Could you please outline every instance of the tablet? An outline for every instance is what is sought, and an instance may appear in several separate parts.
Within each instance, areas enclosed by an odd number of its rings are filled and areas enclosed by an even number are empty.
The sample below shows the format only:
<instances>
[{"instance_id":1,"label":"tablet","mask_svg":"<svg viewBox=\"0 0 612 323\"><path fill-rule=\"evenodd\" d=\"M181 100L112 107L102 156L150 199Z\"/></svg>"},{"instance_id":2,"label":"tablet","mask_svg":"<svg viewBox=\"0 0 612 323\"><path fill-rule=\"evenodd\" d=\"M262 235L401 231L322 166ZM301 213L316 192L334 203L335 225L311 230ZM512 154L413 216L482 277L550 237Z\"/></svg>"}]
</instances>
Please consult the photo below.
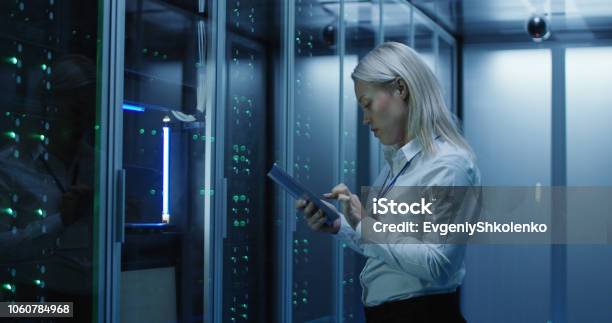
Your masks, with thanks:
<instances>
[{"instance_id":1,"label":"tablet","mask_svg":"<svg viewBox=\"0 0 612 323\"><path fill-rule=\"evenodd\" d=\"M324 212L327 218L327 223L330 224L334 222L340 215L339 213L324 203L318 196L314 194L288 174L276 165L273 166L267 175L269 177L280 186L286 190L290 195L297 199L302 198L306 200L311 201L320 209Z\"/></svg>"}]
</instances>

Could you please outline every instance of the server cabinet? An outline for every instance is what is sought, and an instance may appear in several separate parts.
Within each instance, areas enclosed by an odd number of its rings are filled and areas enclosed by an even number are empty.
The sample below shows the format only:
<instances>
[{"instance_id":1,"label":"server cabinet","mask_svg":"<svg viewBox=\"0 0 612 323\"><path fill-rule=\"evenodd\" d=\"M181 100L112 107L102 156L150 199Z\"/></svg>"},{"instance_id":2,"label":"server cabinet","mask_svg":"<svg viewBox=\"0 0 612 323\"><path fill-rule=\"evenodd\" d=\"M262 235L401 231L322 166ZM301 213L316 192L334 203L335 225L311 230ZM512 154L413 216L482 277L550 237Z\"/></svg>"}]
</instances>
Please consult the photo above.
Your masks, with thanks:
<instances>
[{"instance_id":1,"label":"server cabinet","mask_svg":"<svg viewBox=\"0 0 612 323\"><path fill-rule=\"evenodd\" d=\"M273 284L278 277L273 276L273 266L271 262L273 227L273 210L269 207L271 199L266 174L272 163L269 146L274 131L268 123L274 111L276 90L273 85L276 79L274 71L279 68L275 59L279 54L279 31L278 2L246 1L220 1L217 8L217 46L217 123L224 126L217 130L222 141L217 146L219 156L215 159L217 184L222 190L219 200L214 248L216 255L214 268L216 280L213 322L270 322Z\"/></svg>"},{"instance_id":2,"label":"server cabinet","mask_svg":"<svg viewBox=\"0 0 612 323\"><path fill-rule=\"evenodd\" d=\"M210 26L207 5L204 1L179 1L129 0L125 3L123 102L119 121L121 125L119 158L125 175L124 218L118 222L125 238L121 247L120 277L116 286L119 306L117 320L122 321L204 322L205 274L205 247L207 243L205 213L215 189L208 181L210 177L206 167L212 157L210 146L214 144L215 137L211 132L206 101L207 86L206 77L207 33Z\"/></svg>"},{"instance_id":3,"label":"server cabinet","mask_svg":"<svg viewBox=\"0 0 612 323\"><path fill-rule=\"evenodd\" d=\"M104 207L99 201L105 199L104 168L105 123L101 114L104 94L100 91L107 76L97 64L98 60L103 61L103 28L108 27L106 7L100 2L85 3L75 1L48 0L44 1L3 1L0 5L0 78L3 86L0 90L1 111L0 122L2 133L0 141L0 238L2 245L0 256L0 302L46 302L57 301L74 302L74 321L83 322L97 320L103 293L99 285L101 275L96 266L104 260L99 248L104 228L99 222L105 215Z\"/></svg>"},{"instance_id":4,"label":"server cabinet","mask_svg":"<svg viewBox=\"0 0 612 323\"><path fill-rule=\"evenodd\" d=\"M291 54L291 75L289 79L291 100L288 107L288 143L289 159L287 163L288 169L294 177L317 192L328 192L339 181L339 132L340 60L338 49L338 19L326 12L324 7L315 1L301 1L296 3L289 14L293 17L295 25L292 37ZM290 224L286 248L290 248L288 290L290 290L290 321L301 322L314 320L333 321L339 312L340 298L338 263L340 261L338 244L331 236L312 231L290 203L287 215Z\"/></svg>"},{"instance_id":5,"label":"server cabinet","mask_svg":"<svg viewBox=\"0 0 612 323\"><path fill-rule=\"evenodd\" d=\"M272 281L269 251L272 223L268 205L266 174L269 164L268 142L271 131L267 123L270 107L271 77L270 59L277 47L273 23L273 2L266 6L257 1L225 1L226 19L223 34L225 55L220 58L224 75L219 103L223 110L223 159L216 162L222 162L223 208L219 213L222 217L222 260L216 270L220 270L222 276L219 318L223 322L259 322L268 321Z\"/></svg>"}]
</instances>

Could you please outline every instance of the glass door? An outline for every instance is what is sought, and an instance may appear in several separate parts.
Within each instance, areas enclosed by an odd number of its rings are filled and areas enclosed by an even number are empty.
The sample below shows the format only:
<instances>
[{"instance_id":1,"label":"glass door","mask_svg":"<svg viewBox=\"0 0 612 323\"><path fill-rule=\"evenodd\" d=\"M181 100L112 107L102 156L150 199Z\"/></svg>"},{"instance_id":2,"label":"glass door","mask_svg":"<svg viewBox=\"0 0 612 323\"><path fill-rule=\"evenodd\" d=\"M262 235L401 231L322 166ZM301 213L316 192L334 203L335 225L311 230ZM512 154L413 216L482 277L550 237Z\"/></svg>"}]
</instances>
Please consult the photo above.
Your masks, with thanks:
<instances>
[{"instance_id":1,"label":"glass door","mask_svg":"<svg viewBox=\"0 0 612 323\"><path fill-rule=\"evenodd\" d=\"M125 237L121 254L120 301L120 322L152 321L175 322L202 322L204 313L204 214L205 202L215 191L205 183L206 146L216 139L206 133L205 88L206 33L208 26L205 1L155 0L127 0L125 4L125 56L123 116L123 168L125 172Z\"/></svg>"}]
</instances>

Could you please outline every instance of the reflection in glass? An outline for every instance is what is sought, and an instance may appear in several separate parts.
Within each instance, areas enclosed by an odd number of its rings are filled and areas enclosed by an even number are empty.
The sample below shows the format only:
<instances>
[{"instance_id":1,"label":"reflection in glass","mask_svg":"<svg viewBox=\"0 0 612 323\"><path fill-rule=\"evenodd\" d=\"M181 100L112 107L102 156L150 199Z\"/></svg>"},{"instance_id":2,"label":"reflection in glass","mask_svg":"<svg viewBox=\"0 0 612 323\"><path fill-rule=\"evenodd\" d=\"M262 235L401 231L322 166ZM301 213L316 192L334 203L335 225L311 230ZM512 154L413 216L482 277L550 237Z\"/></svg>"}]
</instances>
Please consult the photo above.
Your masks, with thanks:
<instances>
[{"instance_id":1,"label":"reflection in glass","mask_svg":"<svg viewBox=\"0 0 612 323\"><path fill-rule=\"evenodd\" d=\"M93 288L95 255L93 251L95 229L94 220L94 201L97 196L95 167L99 153L96 138L99 134L96 119L96 93L98 74L96 66L98 31L97 27L98 13L97 4L62 1L51 1L36 3L4 0L0 6L0 22L3 32L0 38L0 79L2 83L0 117L2 132L0 139L0 274L0 302L67 301L74 302L75 313L72 322L90 322L93 314L94 292Z\"/></svg>"},{"instance_id":2,"label":"reflection in glass","mask_svg":"<svg viewBox=\"0 0 612 323\"><path fill-rule=\"evenodd\" d=\"M411 46L411 20L413 19L412 8L403 1L399 0L385 0L383 3L383 25L384 41L395 41Z\"/></svg>"},{"instance_id":3,"label":"reflection in glass","mask_svg":"<svg viewBox=\"0 0 612 323\"><path fill-rule=\"evenodd\" d=\"M414 18L414 40L413 47L420 55L429 67L435 74L436 70L436 61L434 43L437 40L431 26L427 22L424 17L420 14L415 13Z\"/></svg>"},{"instance_id":4,"label":"reflection in glass","mask_svg":"<svg viewBox=\"0 0 612 323\"><path fill-rule=\"evenodd\" d=\"M455 50L454 45L447 42L442 37L437 38L438 43L437 70L437 76L441 86L447 107L456 114L457 109L454 98L455 96L454 80L455 76Z\"/></svg>"}]
</instances>

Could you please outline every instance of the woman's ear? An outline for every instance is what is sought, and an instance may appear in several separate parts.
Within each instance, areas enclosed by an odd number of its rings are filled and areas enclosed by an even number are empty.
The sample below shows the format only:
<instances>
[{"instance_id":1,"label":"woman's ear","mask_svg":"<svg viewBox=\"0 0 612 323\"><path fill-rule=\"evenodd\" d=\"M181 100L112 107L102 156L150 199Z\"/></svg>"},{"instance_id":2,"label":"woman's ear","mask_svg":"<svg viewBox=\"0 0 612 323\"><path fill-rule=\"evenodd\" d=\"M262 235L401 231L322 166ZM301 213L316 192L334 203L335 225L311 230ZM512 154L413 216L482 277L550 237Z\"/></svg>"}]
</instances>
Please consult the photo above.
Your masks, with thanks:
<instances>
[{"instance_id":1,"label":"woman's ear","mask_svg":"<svg viewBox=\"0 0 612 323\"><path fill-rule=\"evenodd\" d=\"M408 88L406 83L402 78L398 77L397 79L396 77L396 89L395 94L401 97L402 100L405 101L408 99Z\"/></svg>"}]
</instances>

